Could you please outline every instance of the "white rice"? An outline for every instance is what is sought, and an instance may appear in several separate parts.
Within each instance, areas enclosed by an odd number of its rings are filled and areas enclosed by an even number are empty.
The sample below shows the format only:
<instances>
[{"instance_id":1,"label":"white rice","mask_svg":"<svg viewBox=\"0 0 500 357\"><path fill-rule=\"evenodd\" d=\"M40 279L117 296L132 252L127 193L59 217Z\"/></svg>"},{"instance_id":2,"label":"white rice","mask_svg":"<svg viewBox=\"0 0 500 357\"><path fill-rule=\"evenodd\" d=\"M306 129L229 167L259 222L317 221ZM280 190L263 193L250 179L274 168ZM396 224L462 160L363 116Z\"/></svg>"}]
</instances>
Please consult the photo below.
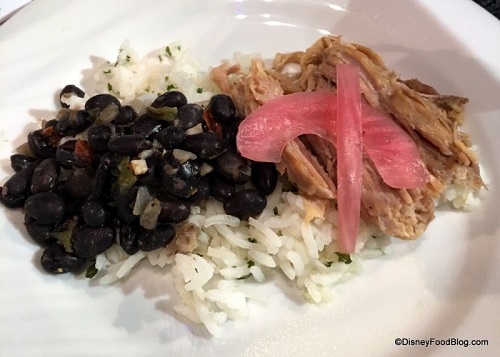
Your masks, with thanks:
<instances>
[{"instance_id":1,"label":"white rice","mask_svg":"<svg viewBox=\"0 0 500 357\"><path fill-rule=\"evenodd\" d=\"M318 303L330 301L332 297L332 287L362 272L361 260L390 253L390 238L375 232L373 228L361 222L355 254L351 255L352 262L348 264L339 260L335 238L336 234L336 213L331 211L328 221L318 218L306 222L306 205L302 197L291 192L283 192L283 183L279 182L277 188L268 198L268 205L259 217L243 221L226 214L220 202L210 198L203 206L193 207L189 222L199 227L201 232L198 238L198 246L192 253L169 255L166 249L147 253L141 252L129 257L117 244L96 258L97 278L101 284L110 284L127 275L142 259L152 265L169 270L174 277L175 287L182 301L174 310L195 323L201 323L215 336L222 334L222 326L228 319L235 320L244 319L248 314L248 305L255 301L265 301L265 297L256 284L249 285L247 281L262 283L272 279L273 272L280 272L298 287L307 301ZM174 43L145 57L139 58L126 41L120 48L117 61L104 63L95 69L95 77L98 92L112 92L125 103L132 104L140 111L160 94L172 88L182 91L191 103L206 101L213 95L216 88L199 69L189 52L178 43ZM469 209L478 204L477 195L463 187L454 187L447 190L444 197L456 207ZM73 98L72 107L82 106L85 99L79 101ZM239 54L237 60L249 62Z\"/></svg>"}]
</instances>

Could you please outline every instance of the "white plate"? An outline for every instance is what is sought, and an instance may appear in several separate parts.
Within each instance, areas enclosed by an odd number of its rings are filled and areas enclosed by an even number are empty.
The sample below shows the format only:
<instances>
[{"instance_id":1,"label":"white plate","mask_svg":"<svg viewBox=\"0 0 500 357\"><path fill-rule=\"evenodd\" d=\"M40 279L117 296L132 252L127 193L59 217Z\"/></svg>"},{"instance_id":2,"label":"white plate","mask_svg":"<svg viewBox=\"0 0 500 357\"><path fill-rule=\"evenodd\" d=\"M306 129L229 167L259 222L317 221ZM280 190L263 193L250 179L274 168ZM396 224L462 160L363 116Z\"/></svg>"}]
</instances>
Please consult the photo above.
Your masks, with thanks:
<instances>
[{"instance_id":1,"label":"white plate","mask_svg":"<svg viewBox=\"0 0 500 357\"><path fill-rule=\"evenodd\" d=\"M479 209L470 213L440 212L423 238L413 242L395 242L393 255L366 263L363 275L339 287L336 301L320 306L306 305L292 287L283 282L269 284L264 288L270 299L265 305L252 304L249 320L228 323L225 336L218 339L208 337L203 328L191 325L172 313L172 301L176 299L167 274L160 270L142 269L121 284L109 287L99 287L69 275L56 277L43 274L38 267L39 251L23 231L21 213L0 209L0 356L215 356L428 355L498 355L500 348L500 233L497 184L499 175L500 85L500 23L471 1L396 0L196 1L99 1L42 0L33 2L0 27L0 101L1 183L11 174L8 157L36 125L36 118L47 116L56 108L56 91L67 83L80 83L96 57L113 59L123 39L129 39L132 46L142 55L177 39L189 46L205 67L231 57L234 52L260 53L269 56L278 51L302 50L325 33L341 34L348 40L368 45L381 53L389 65L407 78L416 77L437 87L440 91L470 97L467 127L480 147L480 155L492 184ZM435 346L427 347L396 346L394 341L397 337L415 339L489 339L489 346Z\"/></svg>"}]
</instances>

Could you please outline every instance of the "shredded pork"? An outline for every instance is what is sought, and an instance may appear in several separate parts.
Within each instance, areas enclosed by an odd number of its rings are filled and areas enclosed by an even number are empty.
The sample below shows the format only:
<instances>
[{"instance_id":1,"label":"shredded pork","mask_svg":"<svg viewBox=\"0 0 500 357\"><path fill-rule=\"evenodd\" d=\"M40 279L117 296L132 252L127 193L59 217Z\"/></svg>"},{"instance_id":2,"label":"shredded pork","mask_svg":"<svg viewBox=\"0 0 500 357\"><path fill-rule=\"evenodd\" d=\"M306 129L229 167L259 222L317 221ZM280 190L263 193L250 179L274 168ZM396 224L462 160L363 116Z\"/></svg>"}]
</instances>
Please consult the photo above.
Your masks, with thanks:
<instances>
[{"instance_id":1,"label":"shredded pork","mask_svg":"<svg viewBox=\"0 0 500 357\"><path fill-rule=\"evenodd\" d=\"M211 71L211 78L223 92L232 97L240 114L246 116L270 99L295 92L325 90L335 90L336 64L347 63L355 65L360 72L362 94L369 104L390 114L394 119L415 141L430 175L430 182L423 189L394 189L385 184L369 158L365 157L362 181L361 214L364 220L373 224L385 233L403 239L415 239L423 233L434 217L434 207L433 198L439 198L448 186L456 184L477 190L484 186L480 175L477 155L470 149L471 145L469 137L458 129L464 120L464 107L468 100L462 97L440 94L433 88L415 79L403 80L386 67L380 56L370 49L361 45L343 42L341 37L329 36L322 38L305 51L276 55L271 69L266 69L262 60L253 59L248 73L241 73L239 66L222 65ZM310 135L305 135L288 144L285 148L279 168L282 173L286 172L291 180L304 195L319 201L336 200L336 157L335 148L321 138ZM300 68L298 73L290 74L285 71L289 64Z\"/></svg>"}]
</instances>

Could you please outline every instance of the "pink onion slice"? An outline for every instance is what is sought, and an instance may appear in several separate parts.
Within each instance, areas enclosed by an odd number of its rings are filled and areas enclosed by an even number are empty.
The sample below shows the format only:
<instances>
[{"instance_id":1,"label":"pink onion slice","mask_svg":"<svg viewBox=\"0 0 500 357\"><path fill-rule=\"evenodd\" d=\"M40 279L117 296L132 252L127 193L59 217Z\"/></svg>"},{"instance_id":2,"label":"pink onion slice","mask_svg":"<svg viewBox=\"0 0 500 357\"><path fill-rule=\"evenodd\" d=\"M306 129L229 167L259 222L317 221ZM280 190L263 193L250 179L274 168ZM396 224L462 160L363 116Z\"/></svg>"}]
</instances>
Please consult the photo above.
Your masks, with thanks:
<instances>
[{"instance_id":1,"label":"pink onion slice","mask_svg":"<svg viewBox=\"0 0 500 357\"><path fill-rule=\"evenodd\" d=\"M354 66L340 63L337 67L337 115L336 119L337 149L337 184L338 226L338 245L341 253L351 253L355 251L355 247L359 224L360 216L362 173L362 159L363 151L362 134L361 93L359 81L359 74Z\"/></svg>"}]
</instances>

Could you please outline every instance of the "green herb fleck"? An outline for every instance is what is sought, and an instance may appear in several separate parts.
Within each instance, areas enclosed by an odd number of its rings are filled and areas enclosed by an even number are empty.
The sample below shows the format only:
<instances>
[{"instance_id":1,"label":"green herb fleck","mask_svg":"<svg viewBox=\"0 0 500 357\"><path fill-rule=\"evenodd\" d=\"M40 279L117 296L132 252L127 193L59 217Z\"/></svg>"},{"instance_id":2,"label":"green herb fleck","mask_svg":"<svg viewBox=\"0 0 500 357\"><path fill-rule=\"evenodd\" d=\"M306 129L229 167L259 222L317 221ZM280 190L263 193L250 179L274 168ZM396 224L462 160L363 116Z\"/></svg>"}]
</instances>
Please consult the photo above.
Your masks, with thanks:
<instances>
[{"instance_id":1,"label":"green herb fleck","mask_svg":"<svg viewBox=\"0 0 500 357\"><path fill-rule=\"evenodd\" d=\"M128 191L127 190L134 185L137 180L137 178L133 173L130 168L129 163L130 165L130 157L125 155L124 155L121 160L117 167L119 172L119 174L116 183L121 193Z\"/></svg>"},{"instance_id":2,"label":"green herb fleck","mask_svg":"<svg viewBox=\"0 0 500 357\"><path fill-rule=\"evenodd\" d=\"M158 55L159 61L162 62L162 60L163 60L161 55Z\"/></svg>"},{"instance_id":3,"label":"green herb fleck","mask_svg":"<svg viewBox=\"0 0 500 357\"><path fill-rule=\"evenodd\" d=\"M129 62L130 62L131 58L128 54L126 57L126 61Z\"/></svg>"},{"instance_id":4,"label":"green herb fleck","mask_svg":"<svg viewBox=\"0 0 500 357\"><path fill-rule=\"evenodd\" d=\"M165 51L171 58L172 54L171 50L169 46L168 45L165 49Z\"/></svg>"},{"instance_id":5,"label":"green herb fleck","mask_svg":"<svg viewBox=\"0 0 500 357\"><path fill-rule=\"evenodd\" d=\"M199 253L196 253L198 256L203 257L203 254Z\"/></svg>"},{"instance_id":6,"label":"green herb fleck","mask_svg":"<svg viewBox=\"0 0 500 357\"><path fill-rule=\"evenodd\" d=\"M91 279L98 273L98 269L95 267L95 263L91 265L87 268L85 275L86 278Z\"/></svg>"},{"instance_id":7,"label":"green herb fleck","mask_svg":"<svg viewBox=\"0 0 500 357\"><path fill-rule=\"evenodd\" d=\"M256 239L251 237L252 238L248 238L248 241L252 243L257 243L257 240Z\"/></svg>"},{"instance_id":8,"label":"green herb fleck","mask_svg":"<svg viewBox=\"0 0 500 357\"><path fill-rule=\"evenodd\" d=\"M58 231L54 231L51 233L51 237L55 238L60 245L64 247L65 251L70 253L73 252L72 243L74 233L78 224L78 219L73 217L69 218L62 223Z\"/></svg>"},{"instance_id":9,"label":"green herb fleck","mask_svg":"<svg viewBox=\"0 0 500 357\"><path fill-rule=\"evenodd\" d=\"M107 86L108 91L110 91L110 93L113 89L112 85L111 85L108 81Z\"/></svg>"},{"instance_id":10,"label":"green herb fleck","mask_svg":"<svg viewBox=\"0 0 500 357\"><path fill-rule=\"evenodd\" d=\"M165 78L164 78L166 82L169 80L169 76L165 76Z\"/></svg>"},{"instance_id":11,"label":"green herb fleck","mask_svg":"<svg viewBox=\"0 0 500 357\"><path fill-rule=\"evenodd\" d=\"M167 86L167 91L169 91L176 88L177 87L173 84L171 84Z\"/></svg>"},{"instance_id":12,"label":"green herb fleck","mask_svg":"<svg viewBox=\"0 0 500 357\"><path fill-rule=\"evenodd\" d=\"M203 88L202 87L198 87L196 91L198 93L202 93L203 92Z\"/></svg>"},{"instance_id":13,"label":"green herb fleck","mask_svg":"<svg viewBox=\"0 0 500 357\"><path fill-rule=\"evenodd\" d=\"M350 264L352 261L350 255L348 254L338 252L334 253L338 256L338 261L340 262L344 262L346 264Z\"/></svg>"},{"instance_id":14,"label":"green herb fleck","mask_svg":"<svg viewBox=\"0 0 500 357\"><path fill-rule=\"evenodd\" d=\"M247 274L247 275L242 276L236 279L239 280L243 280L248 278L252 275L251 274Z\"/></svg>"},{"instance_id":15,"label":"green herb fleck","mask_svg":"<svg viewBox=\"0 0 500 357\"><path fill-rule=\"evenodd\" d=\"M108 71L103 71L104 74L110 74L111 73L111 69L106 70Z\"/></svg>"},{"instance_id":16,"label":"green herb fleck","mask_svg":"<svg viewBox=\"0 0 500 357\"><path fill-rule=\"evenodd\" d=\"M181 51L179 50L181 50L181 46L179 44L177 47L177 50Z\"/></svg>"},{"instance_id":17,"label":"green herb fleck","mask_svg":"<svg viewBox=\"0 0 500 357\"><path fill-rule=\"evenodd\" d=\"M254 266L255 264L256 263L252 260L248 260L250 261L247 261L247 267L250 268Z\"/></svg>"},{"instance_id":18,"label":"green herb fleck","mask_svg":"<svg viewBox=\"0 0 500 357\"><path fill-rule=\"evenodd\" d=\"M274 207L273 210L274 215L278 215L279 212L277 207Z\"/></svg>"},{"instance_id":19,"label":"green herb fleck","mask_svg":"<svg viewBox=\"0 0 500 357\"><path fill-rule=\"evenodd\" d=\"M324 265L329 268L331 267L333 262L331 261L327 261L323 263L325 264Z\"/></svg>"}]
</instances>

